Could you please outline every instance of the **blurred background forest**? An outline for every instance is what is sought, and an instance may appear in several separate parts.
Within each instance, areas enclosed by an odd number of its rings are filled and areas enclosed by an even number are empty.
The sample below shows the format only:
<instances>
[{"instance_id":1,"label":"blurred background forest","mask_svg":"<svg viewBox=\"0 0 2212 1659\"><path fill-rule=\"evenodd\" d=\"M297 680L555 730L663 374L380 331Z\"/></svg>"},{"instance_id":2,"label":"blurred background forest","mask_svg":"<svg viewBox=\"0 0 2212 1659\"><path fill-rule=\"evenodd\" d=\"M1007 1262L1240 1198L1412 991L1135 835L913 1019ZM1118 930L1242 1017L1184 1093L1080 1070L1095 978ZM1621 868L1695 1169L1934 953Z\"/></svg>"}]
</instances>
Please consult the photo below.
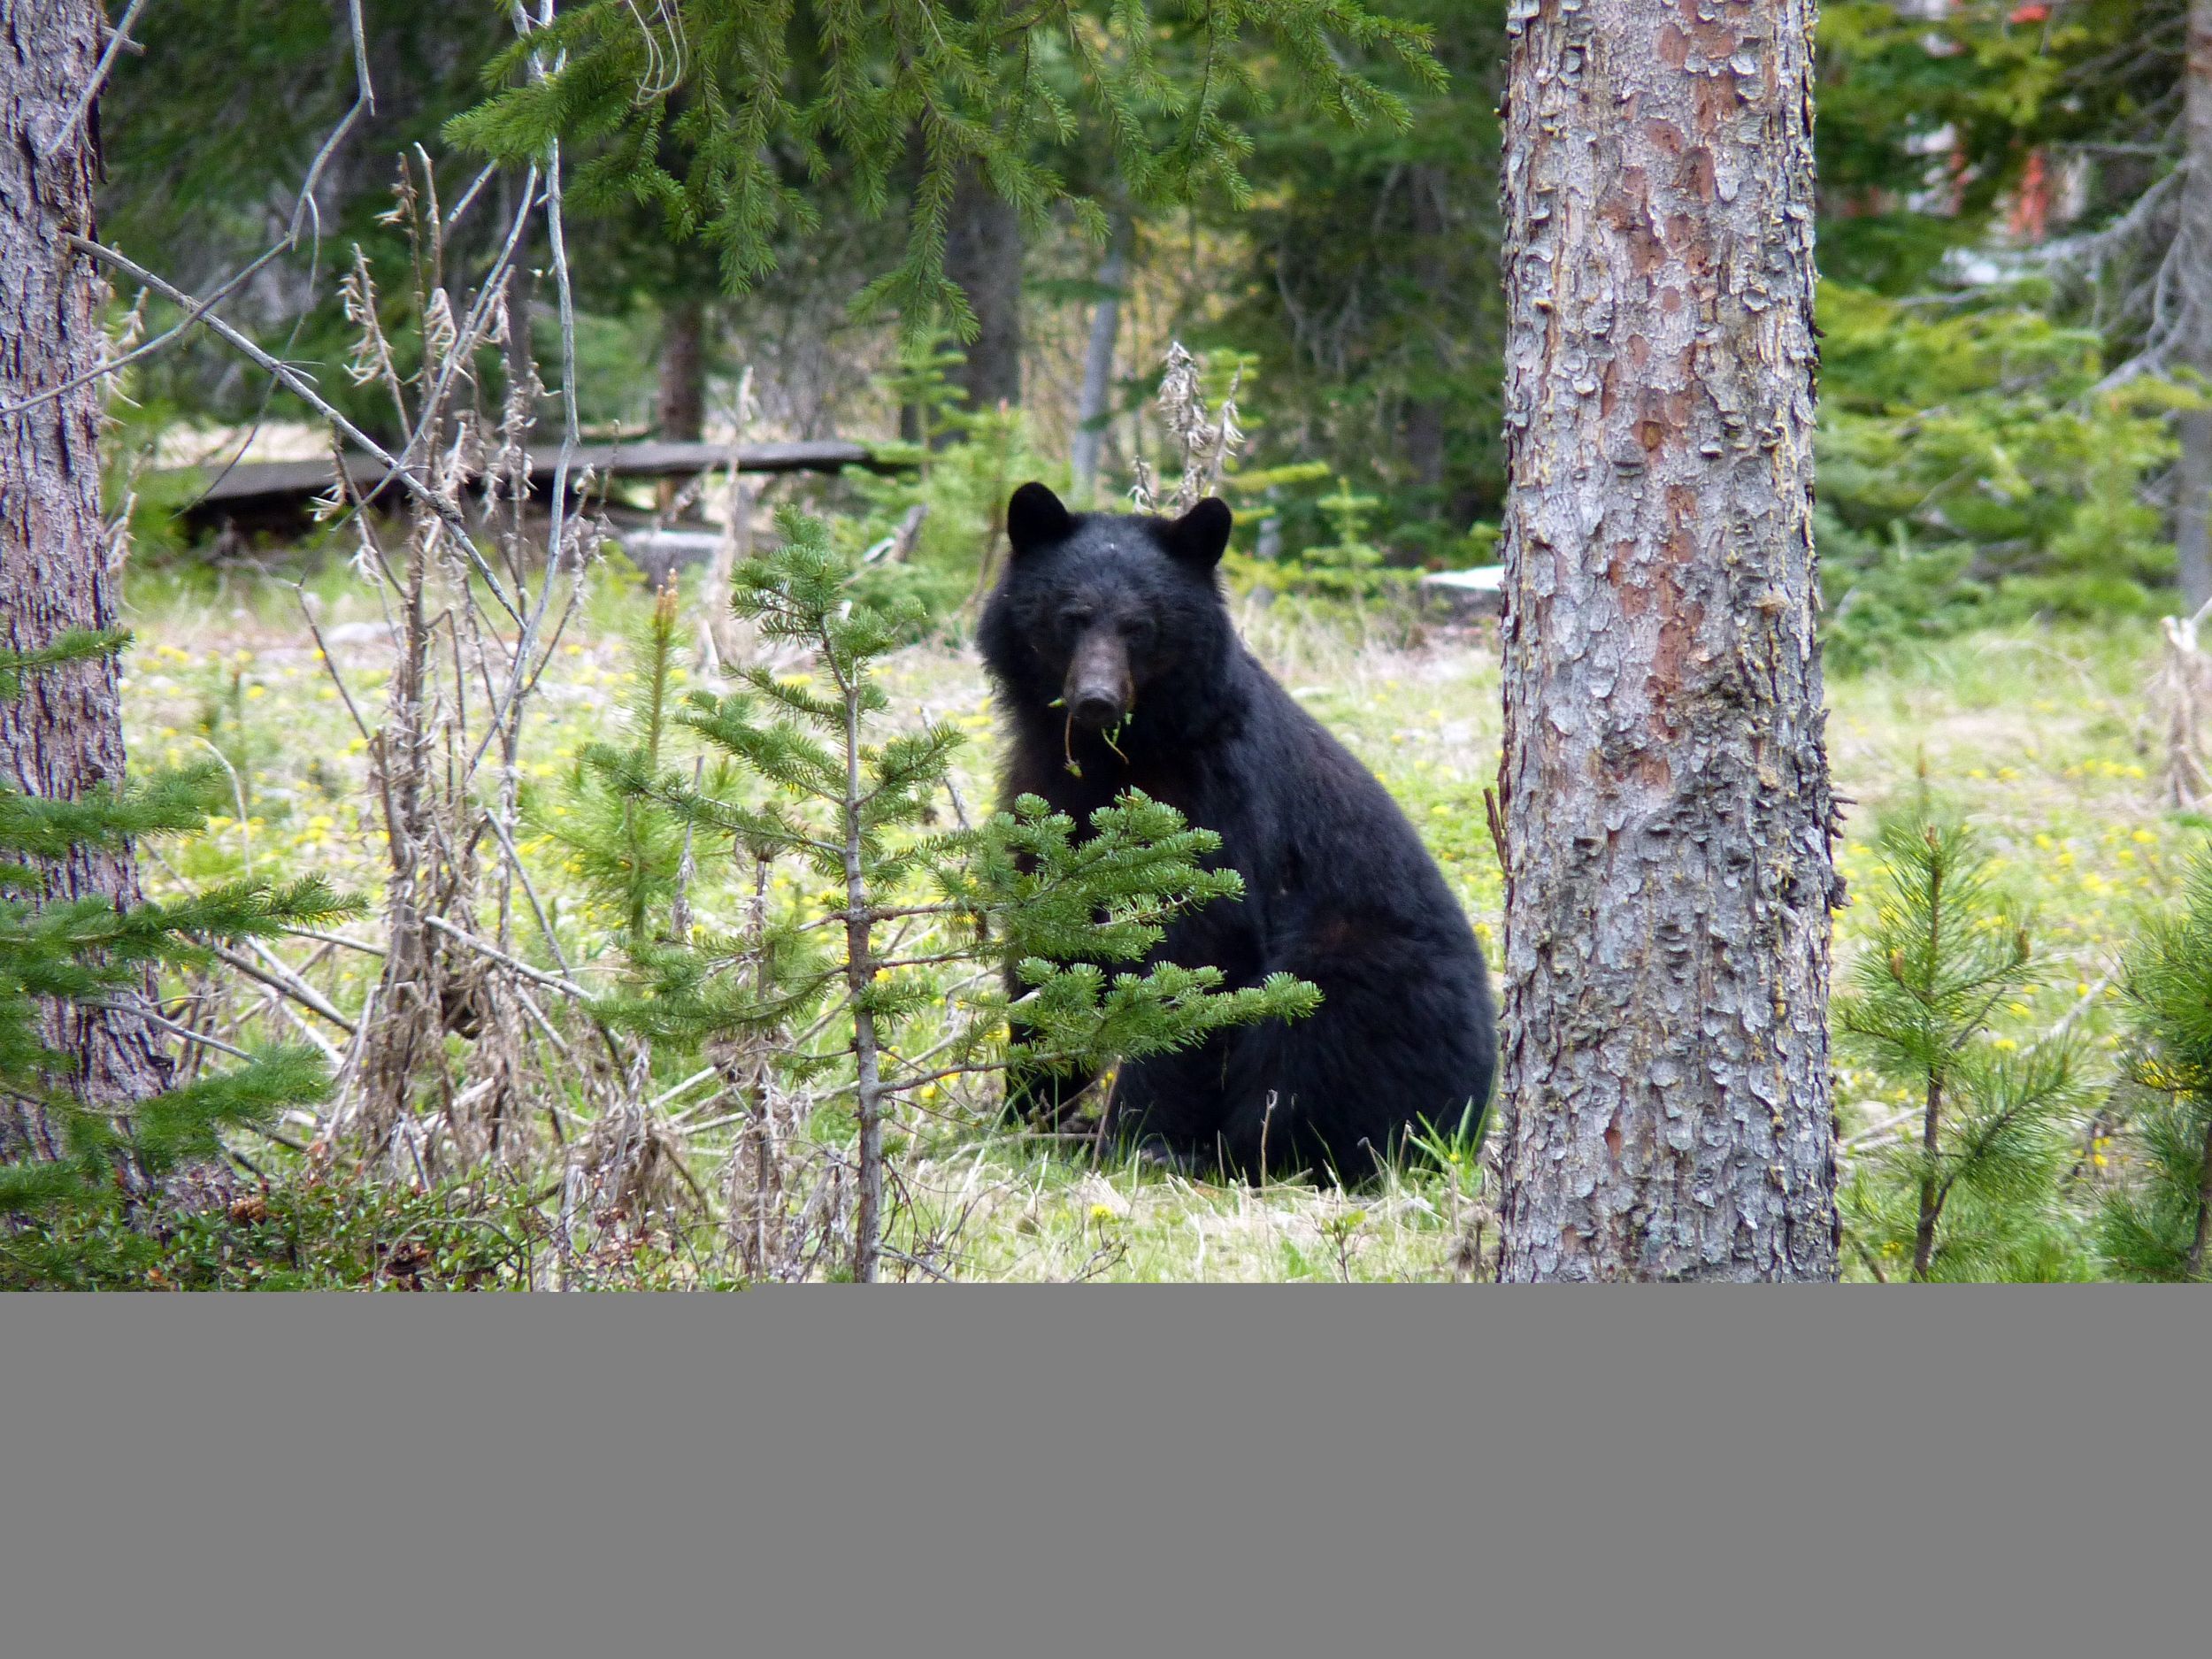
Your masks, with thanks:
<instances>
[{"instance_id":1,"label":"blurred background forest","mask_svg":"<svg viewBox=\"0 0 2212 1659\"><path fill-rule=\"evenodd\" d=\"M952 200L944 263L972 312L974 338L941 370L902 360L897 315L858 302L900 255L907 227L872 180L787 157L785 184L804 202L777 230L772 271L737 269L681 188L656 198L588 158L570 194L583 420L593 434L680 439L731 435L748 373L752 438L916 436L937 373L963 396L934 404L956 422L1018 411L996 435L1005 477L1038 472L1113 494L1156 439L1144 413L1171 338L1204 353L1217 380L1237 366L1250 441L1235 491L1246 553L1289 566L1447 567L1486 563L1501 502L1498 149L1506 7L1495 0L1406 0L1396 11L1428 27L1449 84L1434 86L1386 56L1363 67L1408 102L1411 121L1348 126L1301 101L1290 66L1262 57L1240 65L1222 114L1251 138L1240 183L1162 210L1115 177L1102 135L1079 123L1035 158L1113 206L1105 240L1067 211L1034 225L970 176ZM2070 0L2064 4L1844 0L1822 10L1818 154L1824 347L1820 539L1836 664L1993 621L2149 616L2177 581L2175 491L2200 362L2173 267L2184 134L2185 0ZM349 54L320 0L195 0L151 8L104 103L104 225L117 246L196 293L250 260L284 230L300 178L354 96ZM269 265L228 308L270 349L335 368L351 349L339 284L359 247L385 296L403 294L409 242L391 216L394 158L414 145L447 156L454 119L479 103L510 26L497 7L382 2L365 8L376 107L321 174L314 255ZM217 341L200 334L142 370L133 426L170 463L282 452L277 429L304 413ZM555 324L539 249L515 282L542 345ZM1168 32L1163 73L1201 75L1204 42ZM926 541L942 555L973 545L947 502ZM348 412L388 436L389 403L356 387Z\"/></svg>"}]
</instances>

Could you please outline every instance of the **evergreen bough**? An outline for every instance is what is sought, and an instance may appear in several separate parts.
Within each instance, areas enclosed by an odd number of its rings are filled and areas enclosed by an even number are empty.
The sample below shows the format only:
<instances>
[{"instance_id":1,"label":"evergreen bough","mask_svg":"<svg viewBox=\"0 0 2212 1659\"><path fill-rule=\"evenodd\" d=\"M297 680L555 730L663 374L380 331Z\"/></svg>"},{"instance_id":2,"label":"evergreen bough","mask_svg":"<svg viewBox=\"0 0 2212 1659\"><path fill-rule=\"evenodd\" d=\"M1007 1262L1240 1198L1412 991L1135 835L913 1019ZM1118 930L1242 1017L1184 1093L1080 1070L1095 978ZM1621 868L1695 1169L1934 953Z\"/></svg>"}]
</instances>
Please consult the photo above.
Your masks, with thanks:
<instances>
[{"instance_id":1,"label":"evergreen bough","mask_svg":"<svg viewBox=\"0 0 2212 1659\"><path fill-rule=\"evenodd\" d=\"M312 1048L269 1047L237 1064L137 1102L87 1099L73 1056L50 1046L50 1014L56 1003L120 1010L167 1029L169 1023L144 997L150 972L204 964L208 943L275 936L294 926L324 925L358 909L315 879L278 886L255 881L233 882L174 902L121 906L104 896L55 899L42 868L87 847L116 851L145 836L195 831L221 798L219 768L166 773L121 796L100 792L75 801L42 800L0 783L0 1087L11 1127L0 1140L0 1252L10 1270L35 1263L39 1228L67 1212L137 1203L180 1164L221 1156L224 1130L262 1125L280 1108L320 1098L329 1085L324 1060ZM0 697L19 695L25 676L47 666L120 649L127 635L76 632L35 653L0 653Z\"/></svg>"},{"instance_id":2,"label":"evergreen bough","mask_svg":"<svg viewBox=\"0 0 2212 1659\"><path fill-rule=\"evenodd\" d=\"M2101 1216L2100 1241L2108 1263L2121 1278L2155 1281L2202 1281L2212 1273L2212 863L2200 856L2191 873L2185 906L2180 914L2153 918L2145 925L2125 965L2123 986L2133 1030L2124 1068L2124 1090L2135 1098L2128 1136L2131 1167Z\"/></svg>"}]
</instances>

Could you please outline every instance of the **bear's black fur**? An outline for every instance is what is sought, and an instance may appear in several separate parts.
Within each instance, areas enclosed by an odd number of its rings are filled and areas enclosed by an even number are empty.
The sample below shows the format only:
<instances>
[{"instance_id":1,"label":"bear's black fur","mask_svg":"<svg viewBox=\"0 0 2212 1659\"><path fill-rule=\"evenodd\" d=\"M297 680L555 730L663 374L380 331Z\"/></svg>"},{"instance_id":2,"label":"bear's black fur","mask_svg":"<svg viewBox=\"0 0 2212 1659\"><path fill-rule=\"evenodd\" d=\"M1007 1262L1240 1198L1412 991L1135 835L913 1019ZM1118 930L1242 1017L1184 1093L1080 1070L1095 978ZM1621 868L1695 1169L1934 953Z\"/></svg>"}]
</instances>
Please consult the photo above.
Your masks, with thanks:
<instances>
[{"instance_id":1,"label":"bear's black fur","mask_svg":"<svg viewBox=\"0 0 2212 1659\"><path fill-rule=\"evenodd\" d=\"M1381 785L1262 668L1234 634L1216 572L1233 522L1224 503L1206 499L1179 518L1070 513L1048 488L1033 482L1014 494L1007 518L1013 554L980 621L979 645L1011 728L1002 799L1034 793L1081 824L1126 788L1138 788L1222 836L1220 860L1242 874L1245 894L1179 920L1155 953L1161 961L1219 967L1233 988L1282 970L1317 985L1325 1000L1307 1018L1230 1030L1200 1048L1125 1064L1111 1093L1112 1131L1182 1163L1360 1180L1424 1121L1450 1133L1486 1108L1495 1061L1494 1015L1483 956L1461 908L1410 825ZM1010 1078L1010 1105L1055 1111L1079 1079Z\"/></svg>"}]
</instances>

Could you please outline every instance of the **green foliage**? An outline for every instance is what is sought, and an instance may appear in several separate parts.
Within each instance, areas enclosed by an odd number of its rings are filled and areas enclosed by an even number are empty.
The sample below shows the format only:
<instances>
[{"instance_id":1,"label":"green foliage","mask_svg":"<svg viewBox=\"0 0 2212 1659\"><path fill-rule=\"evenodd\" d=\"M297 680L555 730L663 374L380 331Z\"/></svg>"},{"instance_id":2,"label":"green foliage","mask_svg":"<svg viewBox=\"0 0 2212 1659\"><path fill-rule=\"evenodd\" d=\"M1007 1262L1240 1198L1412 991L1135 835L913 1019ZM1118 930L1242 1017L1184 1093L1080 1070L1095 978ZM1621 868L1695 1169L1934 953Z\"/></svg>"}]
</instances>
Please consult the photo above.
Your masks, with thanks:
<instances>
[{"instance_id":1,"label":"green foliage","mask_svg":"<svg viewBox=\"0 0 2212 1659\"><path fill-rule=\"evenodd\" d=\"M1816 130L1823 270L1838 281L1897 296L1955 278L1965 266L1958 256L2016 265L2019 244L2108 226L2174 177L2182 126L2173 116L2183 92L2185 0L2066 0L2066 4L2018 4L2013 0L1961 0L1933 13L1879 0L1845 0L1821 7L1818 27L1819 119ZM2170 309L2141 281L2170 236L2170 224L2140 235L2101 273L2104 318L2116 323L2115 363L2131 354L2152 311Z\"/></svg>"},{"instance_id":2,"label":"green foliage","mask_svg":"<svg viewBox=\"0 0 2212 1659\"><path fill-rule=\"evenodd\" d=\"M13 701L22 694L24 675L35 670L78 661L125 648L131 637L127 631L70 629L58 636L50 645L27 651L0 651L0 700Z\"/></svg>"},{"instance_id":3,"label":"green foliage","mask_svg":"<svg viewBox=\"0 0 2212 1659\"><path fill-rule=\"evenodd\" d=\"M586 211L632 204L657 208L674 234L700 236L717 251L726 288L741 294L773 269L779 238L818 221L808 191L780 163L791 155L812 178L845 166L858 200L879 213L902 184L913 201L905 256L867 295L916 323L942 315L966 338L976 325L964 295L943 273L946 221L961 169L974 166L1035 226L1059 205L1102 242L1107 220L1097 202L1035 157L1041 146L1070 142L1087 111L1133 199L1155 206L1189 200L1207 188L1243 199L1248 142L1228 119L1228 98L1250 82L1248 36L1263 35L1307 98L1340 121L1404 120L1403 98L1348 65L1347 51L1386 56L1435 82L1423 30L1371 12L1360 0L1219 0L1190 19L1200 45L1195 75L1172 73L1148 1L986 0L956 8L936 0L818 0L802 15L790 0L676 0L649 20L626 0L598 0L567 10L495 59L495 78L520 80L449 125L455 140L512 163L541 158L557 141L586 156L572 193Z\"/></svg>"},{"instance_id":4,"label":"green foliage","mask_svg":"<svg viewBox=\"0 0 2212 1659\"><path fill-rule=\"evenodd\" d=\"M224 781L217 770L165 776L124 797L96 794L74 801L47 801L0 786L0 1088L9 1116L0 1125L0 1216L48 1221L62 1210L107 1208L135 1198L186 1162L219 1156L224 1129L265 1123L279 1107L318 1097L327 1081L321 1059L310 1049L276 1048L138 1101L88 1099L76 1075L76 1057L51 1045L50 1011L59 1006L138 1011L152 971L206 963L206 941L265 937L350 914L357 908L314 879L281 885L231 882L174 903L121 907L104 897L54 898L41 866L88 848L116 851L139 838L198 828ZM0 690L19 693L24 674L118 649L119 636L76 634L44 651L0 656Z\"/></svg>"},{"instance_id":5,"label":"green foliage","mask_svg":"<svg viewBox=\"0 0 2212 1659\"><path fill-rule=\"evenodd\" d=\"M1840 665L1853 668L1905 641L1940 637L1970 626L2046 615L2083 618L2152 612L2172 578L2173 552L2145 486L2175 453L2166 416L2194 398L2168 382L2146 377L2105 390L2100 337L2062 326L2026 303L1906 307L1870 292L1824 286L1824 404L1819 434L1820 542L1831 645Z\"/></svg>"},{"instance_id":6,"label":"green foliage","mask_svg":"<svg viewBox=\"0 0 2212 1659\"><path fill-rule=\"evenodd\" d=\"M853 591L856 597L901 618L902 638L942 624L981 602L1005 552L1003 514L1012 489L1031 479L1064 480L1065 459L1044 454L1033 442L1028 419L1018 408L959 416L959 435L931 454L926 465L902 474L874 474L850 468L847 480L863 504L861 511L833 521L833 534L839 546L860 560Z\"/></svg>"},{"instance_id":7,"label":"green foliage","mask_svg":"<svg viewBox=\"0 0 2212 1659\"><path fill-rule=\"evenodd\" d=\"M1378 496L1355 494L1348 482L1340 480L1336 490L1316 503L1330 526L1333 538L1271 561L1240 557L1231 568L1232 573L1259 588L1309 593L1340 599L1370 600L1406 594L1414 580L1413 572L1385 565L1386 549L1370 540L1369 518L1383 503Z\"/></svg>"},{"instance_id":8,"label":"green foliage","mask_svg":"<svg viewBox=\"0 0 2212 1659\"><path fill-rule=\"evenodd\" d=\"M1871 898L1878 920L1832 1018L1839 1048L1912 1102L1915 1133L1863 1161L1841 1195L1850 1240L1870 1272L1925 1279L2036 1279L2085 1277L2086 1266L2056 1199L2068 1128L2078 1113L2080 1056L2062 1035L2022 1047L1993 1029L1993 1017L2039 978L2027 924L1991 885L1990 857L1971 830L1932 810L1924 800L1882 826L1880 886Z\"/></svg>"},{"instance_id":9,"label":"green foliage","mask_svg":"<svg viewBox=\"0 0 2212 1659\"><path fill-rule=\"evenodd\" d=\"M240 1190L226 1202L214 1192L181 1193L134 1217L112 1206L55 1214L35 1230L0 1234L0 1289L202 1291L518 1290L534 1287L535 1262L552 1252L549 1223L513 1180L491 1171L419 1190L311 1170L288 1171ZM655 1283L644 1250L632 1248L621 1282Z\"/></svg>"},{"instance_id":10,"label":"green foliage","mask_svg":"<svg viewBox=\"0 0 2212 1659\"><path fill-rule=\"evenodd\" d=\"M2202 1280L2212 1270L2207 1242L2212 1236L2212 861L2200 854L2190 873L2185 905L2179 913L2154 916L2146 923L2128 959L2123 981L2132 1037L2124 1063L2123 1097L2131 1112L2126 1129L2130 1165L2101 1216L2100 1242L2114 1271L2122 1278L2155 1281Z\"/></svg>"},{"instance_id":11,"label":"green foliage","mask_svg":"<svg viewBox=\"0 0 2212 1659\"><path fill-rule=\"evenodd\" d=\"M967 411L965 390L955 380L955 373L965 363L965 353L940 326L930 325L905 332L899 340L891 370L884 377L884 385L900 410L902 422L910 422L915 465L925 479L933 469L933 455L942 442L970 433L979 414Z\"/></svg>"},{"instance_id":12,"label":"green foliage","mask_svg":"<svg viewBox=\"0 0 2212 1659\"><path fill-rule=\"evenodd\" d=\"M1317 990L1284 972L1255 985L1224 992L1220 970L1157 964L1146 972L1108 975L1100 963L1138 962L1158 943L1171 916L1211 902L1241 899L1242 879L1234 870L1208 870L1200 862L1219 850L1217 833L1188 827L1176 810L1133 791L1094 814L1087 839L1070 816L1052 812L1040 797L1024 796L972 841L972 863L950 873L949 892L992 922L1027 992L1018 1002L1019 1039L1007 1047L1007 1064L1094 1066L1113 1056L1132 1057L1186 1048L1224 1027L1303 1016L1319 1005Z\"/></svg>"},{"instance_id":13,"label":"green foliage","mask_svg":"<svg viewBox=\"0 0 2212 1659\"><path fill-rule=\"evenodd\" d=\"M2007 188L2014 184L2067 81L2065 52L2082 38L2074 5L2056 30L2007 21L2013 6L1972 0L1934 17L1877 0L1847 0L1821 7L1818 27L1820 117L1815 133L1824 215L1820 227L1823 267L1835 279L1894 296L1934 279L1946 253L1982 240Z\"/></svg>"}]
</instances>

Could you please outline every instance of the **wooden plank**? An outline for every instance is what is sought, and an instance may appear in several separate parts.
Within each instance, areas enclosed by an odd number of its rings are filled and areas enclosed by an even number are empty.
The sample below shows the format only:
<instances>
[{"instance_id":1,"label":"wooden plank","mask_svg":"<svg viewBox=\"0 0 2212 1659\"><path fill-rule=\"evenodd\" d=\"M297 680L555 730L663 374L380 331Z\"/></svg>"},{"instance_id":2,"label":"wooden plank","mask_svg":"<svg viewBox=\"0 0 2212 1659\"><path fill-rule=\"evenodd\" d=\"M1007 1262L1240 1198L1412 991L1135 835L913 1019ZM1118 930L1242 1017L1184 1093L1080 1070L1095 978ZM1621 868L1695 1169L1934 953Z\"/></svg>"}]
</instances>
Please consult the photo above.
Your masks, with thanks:
<instances>
[{"instance_id":1,"label":"wooden plank","mask_svg":"<svg viewBox=\"0 0 2212 1659\"><path fill-rule=\"evenodd\" d=\"M249 515L293 506L302 507L330 486L332 463L319 460L242 463L211 482L189 509L195 515L234 512ZM580 478L587 470L619 478L651 478L690 475L726 466L730 446L716 443L641 441L634 442L580 444L571 454L570 478ZM799 471L833 472L851 465L879 471L895 471L902 464L879 458L872 446L849 440L832 440L746 444L737 450L740 472L772 473ZM347 473L355 490L366 494L385 480L386 468L373 457L354 454L346 458ZM541 490L550 489L559 460L559 448L541 446L529 451L531 482Z\"/></svg>"}]
</instances>

